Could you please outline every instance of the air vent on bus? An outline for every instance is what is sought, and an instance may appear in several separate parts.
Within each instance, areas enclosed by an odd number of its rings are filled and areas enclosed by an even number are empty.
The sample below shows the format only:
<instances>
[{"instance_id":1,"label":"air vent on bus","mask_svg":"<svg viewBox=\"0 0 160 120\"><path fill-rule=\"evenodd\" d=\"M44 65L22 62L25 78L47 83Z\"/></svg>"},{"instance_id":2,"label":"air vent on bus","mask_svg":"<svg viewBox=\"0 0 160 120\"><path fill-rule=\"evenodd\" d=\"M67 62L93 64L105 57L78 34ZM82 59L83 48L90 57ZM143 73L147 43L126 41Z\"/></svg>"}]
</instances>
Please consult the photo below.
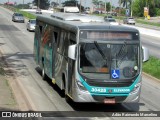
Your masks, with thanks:
<instances>
[{"instance_id":1,"label":"air vent on bus","mask_svg":"<svg viewBox=\"0 0 160 120\"><path fill-rule=\"evenodd\" d=\"M71 13L56 13L50 16L52 17L60 20L67 21L74 21L89 22L104 22L103 18L95 16L79 14Z\"/></svg>"}]
</instances>

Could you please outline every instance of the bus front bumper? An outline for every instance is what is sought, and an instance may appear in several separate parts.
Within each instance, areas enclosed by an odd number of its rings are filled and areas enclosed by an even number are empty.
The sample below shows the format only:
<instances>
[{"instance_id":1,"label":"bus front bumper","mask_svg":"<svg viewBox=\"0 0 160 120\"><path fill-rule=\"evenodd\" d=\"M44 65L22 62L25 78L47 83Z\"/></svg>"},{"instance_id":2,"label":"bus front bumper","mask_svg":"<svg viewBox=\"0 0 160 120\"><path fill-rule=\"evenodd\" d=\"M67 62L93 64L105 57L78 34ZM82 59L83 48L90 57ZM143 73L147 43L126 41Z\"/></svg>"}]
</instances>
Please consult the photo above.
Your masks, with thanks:
<instances>
[{"instance_id":1,"label":"bus front bumper","mask_svg":"<svg viewBox=\"0 0 160 120\"><path fill-rule=\"evenodd\" d=\"M76 102L80 102L84 103L88 102L103 103L104 103L104 100L107 99L113 99L113 98L115 99L115 103L125 103L126 101L126 103L130 102L128 103L132 102L136 103L139 102L140 98L141 86L139 89L133 92L132 92L127 96L121 96L121 94L117 95L113 95L115 94L111 95L107 96L108 95L95 94L97 95L92 94L87 91L81 90L78 88L73 88L72 97L73 101Z\"/></svg>"}]
</instances>

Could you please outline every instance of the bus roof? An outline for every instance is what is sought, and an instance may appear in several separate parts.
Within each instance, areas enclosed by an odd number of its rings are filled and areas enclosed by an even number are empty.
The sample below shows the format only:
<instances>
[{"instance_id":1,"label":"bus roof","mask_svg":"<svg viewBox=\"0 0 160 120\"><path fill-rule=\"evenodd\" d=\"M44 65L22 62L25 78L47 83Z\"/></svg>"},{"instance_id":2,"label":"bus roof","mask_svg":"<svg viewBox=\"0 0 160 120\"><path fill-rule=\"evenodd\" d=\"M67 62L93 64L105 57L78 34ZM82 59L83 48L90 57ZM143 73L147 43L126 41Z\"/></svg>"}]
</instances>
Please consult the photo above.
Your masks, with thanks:
<instances>
[{"instance_id":1,"label":"bus roof","mask_svg":"<svg viewBox=\"0 0 160 120\"><path fill-rule=\"evenodd\" d=\"M87 15L75 13L55 13L51 15L39 16L37 16L37 20L39 20L49 24L52 25L59 27L63 27L65 29L73 31L77 31L78 29L83 30L104 30L119 31L138 32L138 30L137 29L124 26L120 25L112 25L108 23L106 23L102 17L90 15Z\"/></svg>"}]
</instances>

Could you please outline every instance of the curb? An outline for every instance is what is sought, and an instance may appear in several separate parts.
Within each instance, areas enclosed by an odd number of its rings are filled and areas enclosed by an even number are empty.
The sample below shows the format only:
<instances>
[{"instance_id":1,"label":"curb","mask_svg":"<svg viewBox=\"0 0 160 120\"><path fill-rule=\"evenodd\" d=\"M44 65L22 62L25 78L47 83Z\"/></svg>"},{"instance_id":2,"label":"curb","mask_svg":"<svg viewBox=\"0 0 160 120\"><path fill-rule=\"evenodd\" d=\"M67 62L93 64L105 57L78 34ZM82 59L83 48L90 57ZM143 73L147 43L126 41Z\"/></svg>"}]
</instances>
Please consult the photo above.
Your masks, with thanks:
<instances>
[{"instance_id":1,"label":"curb","mask_svg":"<svg viewBox=\"0 0 160 120\"><path fill-rule=\"evenodd\" d=\"M23 87L19 81L16 77L16 76L12 70L8 67L8 64L3 56L3 52L4 53L2 49L4 48L0 48L0 57L1 55L3 62L4 60L4 64L6 64L8 70L13 74L12 78L9 76L5 75L6 79L8 80L9 86L10 86L12 91L15 98L15 102L16 101L18 105L18 109L21 111L36 111L36 107L32 104L32 100L30 98L28 94L23 88Z\"/></svg>"},{"instance_id":2,"label":"curb","mask_svg":"<svg viewBox=\"0 0 160 120\"><path fill-rule=\"evenodd\" d=\"M143 75L151 79L152 80L156 80L154 81L160 82L160 79L154 77L144 72L142 72L142 76Z\"/></svg>"}]
</instances>

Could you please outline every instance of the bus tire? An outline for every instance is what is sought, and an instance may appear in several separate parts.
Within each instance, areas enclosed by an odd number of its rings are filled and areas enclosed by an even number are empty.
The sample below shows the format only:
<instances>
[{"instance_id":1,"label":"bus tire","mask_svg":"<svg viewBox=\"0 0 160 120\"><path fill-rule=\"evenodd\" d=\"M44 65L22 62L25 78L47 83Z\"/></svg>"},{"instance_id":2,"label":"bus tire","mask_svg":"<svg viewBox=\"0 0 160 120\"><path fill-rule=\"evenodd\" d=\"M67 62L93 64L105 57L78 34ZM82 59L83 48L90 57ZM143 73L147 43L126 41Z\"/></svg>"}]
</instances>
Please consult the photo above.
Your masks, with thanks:
<instances>
[{"instance_id":1,"label":"bus tire","mask_svg":"<svg viewBox=\"0 0 160 120\"><path fill-rule=\"evenodd\" d=\"M44 66L43 64L42 73L42 79L45 80L46 79L45 68L44 70Z\"/></svg>"}]
</instances>

